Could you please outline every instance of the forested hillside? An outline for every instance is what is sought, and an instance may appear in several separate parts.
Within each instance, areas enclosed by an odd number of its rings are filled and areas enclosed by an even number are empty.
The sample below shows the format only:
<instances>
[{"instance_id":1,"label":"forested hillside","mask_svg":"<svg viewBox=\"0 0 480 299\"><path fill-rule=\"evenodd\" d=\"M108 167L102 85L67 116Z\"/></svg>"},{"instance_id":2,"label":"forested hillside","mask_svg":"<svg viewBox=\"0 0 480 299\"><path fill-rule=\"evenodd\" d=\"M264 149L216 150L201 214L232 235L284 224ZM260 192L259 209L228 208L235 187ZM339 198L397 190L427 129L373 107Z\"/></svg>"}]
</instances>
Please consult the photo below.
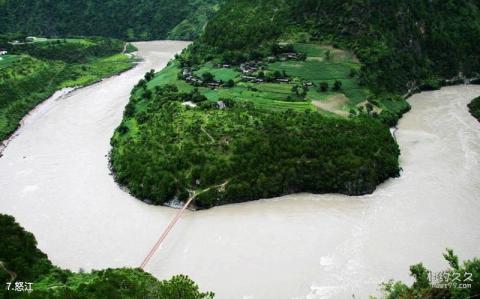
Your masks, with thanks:
<instances>
[{"instance_id":1,"label":"forested hillside","mask_svg":"<svg viewBox=\"0 0 480 299\"><path fill-rule=\"evenodd\" d=\"M436 89L443 85L462 82L464 77L477 77L480 70L480 54L476 45L480 37L480 14L477 0L448 1L430 0L411 1L337 0L232 0L225 3L213 19L208 22L203 35L156 76L149 72L134 90L122 123L112 140L112 165L118 181L139 198L157 204L163 204L174 198L185 199L193 190L199 194L196 200L198 207L206 208L216 205L301 192L336 192L354 195L369 193L382 181L399 175L398 149L386 126L394 126L403 113L410 110L404 96L419 90Z\"/></svg>"},{"instance_id":2,"label":"forested hillside","mask_svg":"<svg viewBox=\"0 0 480 299\"><path fill-rule=\"evenodd\" d=\"M0 33L20 33L28 35L35 35L52 37L61 36L100 36L113 37L128 40L142 40L165 39L169 38L190 40L198 36L207 21L217 11L219 0L180 0L176 1L164 0L146 0L138 1L116 0L103 1L83 0L60 0L56 1L40 0L5 0L0 2Z\"/></svg>"},{"instance_id":3,"label":"forested hillside","mask_svg":"<svg viewBox=\"0 0 480 299\"><path fill-rule=\"evenodd\" d=\"M214 297L213 293L201 292L196 284L185 275L176 275L169 280L159 281L151 275L139 269L122 268L101 270L88 273L76 273L58 268L51 263L47 256L36 247L37 243L34 236L22 228L11 216L0 214L0 298L11 299L15 298L62 299L66 298L79 299L94 299L117 298L131 299L146 298L185 299L210 299Z\"/></svg>"},{"instance_id":4,"label":"forested hillside","mask_svg":"<svg viewBox=\"0 0 480 299\"><path fill-rule=\"evenodd\" d=\"M413 87L438 87L442 79L449 79L461 73L469 77L477 76L480 71L480 55L477 44L480 39L480 14L478 1L468 0L445 1L440 0L403 1L387 0L383 1L361 0L300 0L296 1L278 0L236 0L228 3L207 26L205 34L196 47L204 58L206 52L221 53L227 57L238 56L245 59L251 52L268 49L269 43L281 40L319 40L339 47L353 50L363 64L360 76L361 82L376 92L404 92Z\"/></svg>"}]
</instances>

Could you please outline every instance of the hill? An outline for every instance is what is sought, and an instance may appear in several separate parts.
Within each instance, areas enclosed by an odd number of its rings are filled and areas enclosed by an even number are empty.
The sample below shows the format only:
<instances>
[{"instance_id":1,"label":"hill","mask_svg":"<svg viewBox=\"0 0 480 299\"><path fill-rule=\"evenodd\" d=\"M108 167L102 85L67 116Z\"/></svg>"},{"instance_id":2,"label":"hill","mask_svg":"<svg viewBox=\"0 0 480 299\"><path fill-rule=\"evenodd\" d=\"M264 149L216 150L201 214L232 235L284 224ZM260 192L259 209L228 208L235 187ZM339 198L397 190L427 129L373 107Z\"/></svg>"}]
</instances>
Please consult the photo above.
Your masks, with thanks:
<instances>
[{"instance_id":1,"label":"hill","mask_svg":"<svg viewBox=\"0 0 480 299\"><path fill-rule=\"evenodd\" d=\"M162 0L151 0L137 1L115 0L104 1L82 0L73 1L67 0L52 1L44 0L37 1L27 0L6 0L0 2L0 33L18 33L26 35L34 35L54 37L61 36L99 36L119 38L125 40L135 40L172 39L190 40L198 36L203 29L207 20L213 15L218 8L218 0L180 0L176 1Z\"/></svg>"},{"instance_id":2,"label":"hill","mask_svg":"<svg viewBox=\"0 0 480 299\"><path fill-rule=\"evenodd\" d=\"M239 60L254 52L268 51L270 43L278 41L304 41L315 40L352 50L363 64L360 74L361 82L376 92L405 92L414 87L435 87L442 79L454 77L461 73L469 78L480 72L480 54L476 48L476 42L480 37L480 19L479 2L471 0L447 1L397 1L389 0L383 1L361 0L352 1L314 0L287 1L281 0L260 0L254 1L240 0L228 2L212 21L208 24L204 35L195 46L201 56L205 57L206 52L220 53L226 56L239 56Z\"/></svg>"},{"instance_id":3,"label":"hill","mask_svg":"<svg viewBox=\"0 0 480 299\"><path fill-rule=\"evenodd\" d=\"M410 108L404 97L419 90L434 89L446 84L463 81L462 77L476 77L480 71L480 55L474 46L480 35L480 14L477 1L374 1L366 0L344 1L322 0L237 0L226 2L207 26L202 36L158 74L148 73L134 90L122 123L112 139L112 165L119 183L126 185L135 196L155 204L164 204L174 198L184 199L193 192L197 193L196 204L202 208L299 192L325 193L336 192L352 195L370 193L385 179L399 175L398 148L388 130Z\"/></svg>"}]
</instances>

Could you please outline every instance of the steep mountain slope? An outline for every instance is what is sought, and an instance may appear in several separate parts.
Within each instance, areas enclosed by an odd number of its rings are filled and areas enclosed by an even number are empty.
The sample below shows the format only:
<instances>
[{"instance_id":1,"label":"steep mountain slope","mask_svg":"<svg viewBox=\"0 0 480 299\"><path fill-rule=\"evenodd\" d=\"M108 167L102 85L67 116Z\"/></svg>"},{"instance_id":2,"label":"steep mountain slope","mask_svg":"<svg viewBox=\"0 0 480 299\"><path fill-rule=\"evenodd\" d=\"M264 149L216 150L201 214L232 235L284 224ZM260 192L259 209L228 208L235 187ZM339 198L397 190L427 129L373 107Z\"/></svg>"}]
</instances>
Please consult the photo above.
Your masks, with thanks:
<instances>
[{"instance_id":1,"label":"steep mountain slope","mask_svg":"<svg viewBox=\"0 0 480 299\"><path fill-rule=\"evenodd\" d=\"M57 1L39 0L6 0L0 2L0 33L16 32L30 35L53 36L73 36L78 35L105 36L133 40L165 39L169 37L180 39L188 39L195 38L202 30L206 21L217 9L218 0L180 0L176 1L162 0L145 0L137 1L115 0L104 1L84 0L61 0ZM179 28L175 29L179 24L184 24ZM170 30L174 30L170 37L169 34Z\"/></svg>"},{"instance_id":2,"label":"steep mountain slope","mask_svg":"<svg viewBox=\"0 0 480 299\"><path fill-rule=\"evenodd\" d=\"M437 0L408 1L378 0L301 0L297 1L275 0L238 0L229 2L207 26L205 34L196 47L209 47L220 53L233 52L245 56L245 52L258 51L259 45L265 45L269 42L280 40L320 40L344 48L352 49L363 64L361 75L362 82L377 92L393 91L404 92L414 86L423 84L432 85L436 79L454 77L460 72L469 77L480 72L480 53L476 47L477 42L480 38L480 14L478 1L468 0L443 1Z\"/></svg>"}]
</instances>

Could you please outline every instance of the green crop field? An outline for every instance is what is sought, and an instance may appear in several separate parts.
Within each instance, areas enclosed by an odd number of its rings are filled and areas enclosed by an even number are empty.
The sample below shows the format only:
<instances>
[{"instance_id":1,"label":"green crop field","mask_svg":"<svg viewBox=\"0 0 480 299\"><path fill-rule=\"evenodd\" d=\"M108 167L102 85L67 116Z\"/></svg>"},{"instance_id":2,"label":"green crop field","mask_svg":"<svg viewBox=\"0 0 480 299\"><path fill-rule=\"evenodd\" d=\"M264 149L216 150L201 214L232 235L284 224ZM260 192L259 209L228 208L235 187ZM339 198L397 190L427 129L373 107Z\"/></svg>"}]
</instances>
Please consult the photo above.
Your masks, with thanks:
<instances>
[{"instance_id":1,"label":"green crop field","mask_svg":"<svg viewBox=\"0 0 480 299\"><path fill-rule=\"evenodd\" d=\"M312 44L298 43L293 45L296 51L307 55L306 61L282 61L273 63L268 65L268 69L275 71L286 72L289 76L311 81L315 86L309 89L306 99L308 101L327 101L332 97L341 94L345 95L349 100L345 108L349 109L364 101L368 95L368 91L360 86L357 79L352 76L352 72L358 71L361 65L356 60L352 53L327 46L318 44ZM339 91L333 92L331 89L337 79L343 84ZM329 90L325 92L320 92L318 88L323 81L328 84Z\"/></svg>"},{"instance_id":2,"label":"green crop field","mask_svg":"<svg viewBox=\"0 0 480 299\"><path fill-rule=\"evenodd\" d=\"M212 63L208 63L204 65L203 65L199 70L195 72L195 74L201 77L203 73L209 72L214 75L215 79L221 81L219 80L224 81L233 80L241 75L239 72L233 69L229 68L217 68L212 65Z\"/></svg>"},{"instance_id":3,"label":"green crop field","mask_svg":"<svg viewBox=\"0 0 480 299\"><path fill-rule=\"evenodd\" d=\"M199 92L210 101L216 101L227 98L239 101L249 101L259 108L274 110L282 110L291 109L299 111L316 109L312 101L327 101L331 98L339 95L347 97L348 102L340 108L329 111L334 113L339 109L347 111L365 100L368 94L367 90L359 86L356 78L351 76L351 71L360 69L360 64L355 61L353 54L327 46L318 44L294 44L295 51L307 54L307 61L283 61L267 64L267 69L271 71L285 71L291 79L291 83L247 83L241 81L242 75L237 68L216 68L213 62L204 63L194 74L199 77L208 72L212 74L217 81L235 80L236 85L230 88L222 87L215 89L204 87L198 87ZM170 84L176 85L181 92L189 92L193 90L193 86L177 77L181 71L178 62L173 61L164 69L155 75L154 79L148 82L147 87L152 90L155 86ZM291 90L295 85L299 85L301 80L311 81L315 85L310 87L304 98ZM341 80L342 88L335 92L331 90L336 80ZM328 91L324 92L319 91L320 82L326 82L329 86ZM345 115L342 111L341 115Z\"/></svg>"},{"instance_id":4,"label":"green crop field","mask_svg":"<svg viewBox=\"0 0 480 299\"><path fill-rule=\"evenodd\" d=\"M286 61L284 62L277 62L269 65L269 69L274 70L278 70L280 71L285 70L289 76L299 77L307 80L314 81L327 80L344 79L349 78L349 74L352 67L346 64L342 63L331 62L309 61Z\"/></svg>"},{"instance_id":5,"label":"green crop field","mask_svg":"<svg viewBox=\"0 0 480 299\"><path fill-rule=\"evenodd\" d=\"M71 43L75 43L88 46L88 45L92 45L94 44L93 42L86 39L80 38L74 38L58 39L52 38L54 39L37 37L33 42L34 43L41 43L58 42L56 41Z\"/></svg>"},{"instance_id":6,"label":"green crop field","mask_svg":"<svg viewBox=\"0 0 480 299\"><path fill-rule=\"evenodd\" d=\"M173 84L177 86L180 91L188 92L193 90L193 86L190 85L184 81L178 79L178 74L180 70L177 62L172 62L160 72L156 74L155 78L149 82L147 86L151 89L157 86L161 86L167 84Z\"/></svg>"}]
</instances>

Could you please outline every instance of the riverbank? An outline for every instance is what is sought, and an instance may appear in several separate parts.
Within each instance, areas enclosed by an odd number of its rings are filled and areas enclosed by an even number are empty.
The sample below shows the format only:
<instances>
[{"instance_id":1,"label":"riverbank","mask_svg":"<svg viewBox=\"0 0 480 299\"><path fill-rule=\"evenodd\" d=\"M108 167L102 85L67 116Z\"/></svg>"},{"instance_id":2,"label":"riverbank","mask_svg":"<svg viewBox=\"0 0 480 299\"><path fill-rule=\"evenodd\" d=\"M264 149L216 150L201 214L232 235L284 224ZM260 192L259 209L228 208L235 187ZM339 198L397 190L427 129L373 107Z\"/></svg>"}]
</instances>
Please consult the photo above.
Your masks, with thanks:
<instances>
[{"instance_id":1,"label":"riverbank","mask_svg":"<svg viewBox=\"0 0 480 299\"><path fill-rule=\"evenodd\" d=\"M96 56L90 56L90 48L86 47L79 43L70 42L55 44L59 52L51 53L41 45L36 48L32 45L25 49L16 49L19 54L14 62L0 69L0 95L4 100L0 105L0 140L6 141L18 128L20 121L32 110L44 101L52 96L59 90L65 88L76 88L96 83L105 78L116 75L133 67L136 58L121 54L111 55L112 49L107 49ZM84 58L73 61L69 58L68 53L73 56L84 55ZM29 54L38 56L29 56Z\"/></svg>"},{"instance_id":2,"label":"riverbank","mask_svg":"<svg viewBox=\"0 0 480 299\"><path fill-rule=\"evenodd\" d=\"M120 70L105 77L96 80L83 86L65 87L60 90L55 91L51 96L41 102L32 109L20 120L18 125L16 129L8 137L8 138L0 142L0 159L3 155L3 152L11 141L17 136L21 133L21 130L27 120L31 119L32 115L38 116L39 113L42 114L41 110L42 111L47 110L50 105L54 105L54 102L60 100L64 99L70 96L74 92L79 89L95 85L102 82L102 81L119 75L129 70L135 66L139 61L134 54L129 54L134 61L130 68L124 70Z\"/></svg>"},{"instance_id":3,"label":"riverbank","mask_svg":"<svg viewBox=\"0 0 480 299\"><path fill-rule=\"evenodd\" d=\"M431 271L442 271L446 266L440 254L447 247L453 247L461 260L478 256L480 228L478 195L480 191L480 133L477 122L469 113L466 106L472 99L480 96L480 86L461 85L413 95L409 100L412 110L401 119L395 134L401 150L400 162L403 170L402 177L386 181L371 195L354 198L336 194L313 195L301 194L220 207L194 212L187 211L145 269L161 280L179 273L187 274L203 288L214 291L218 298L347 298L354 293L357 297L366 298L378 289L378 284L391 278L409 282L408 267L422 260ZM136 43L144 61L133 69L95 85L77 90L64 100L58 101L41 115L31 115L20 135L11 142L0 162L0 212L13 215L23 227L35 234L41 250L47 253L54 264L73 270L129 266L138 267L162 232L177 211L171 208L146 205L119 189L109 174L108 164L109 140L114 130L119 124L132 87L151 69L162 69L171 58L188 43L175 42Z\"/></svg>"},{"instance_id":4,"label":"riverbank","mask_svg":"<svg viewBox=\"0 0 480 299\"><path fill-rule=\"evenodd\" d=\"M480 120L480 97L473 99L472 102L471 102L468 104L469 110L473 117L475 117L479 122Z\"/></svg>"}]
</instances>

